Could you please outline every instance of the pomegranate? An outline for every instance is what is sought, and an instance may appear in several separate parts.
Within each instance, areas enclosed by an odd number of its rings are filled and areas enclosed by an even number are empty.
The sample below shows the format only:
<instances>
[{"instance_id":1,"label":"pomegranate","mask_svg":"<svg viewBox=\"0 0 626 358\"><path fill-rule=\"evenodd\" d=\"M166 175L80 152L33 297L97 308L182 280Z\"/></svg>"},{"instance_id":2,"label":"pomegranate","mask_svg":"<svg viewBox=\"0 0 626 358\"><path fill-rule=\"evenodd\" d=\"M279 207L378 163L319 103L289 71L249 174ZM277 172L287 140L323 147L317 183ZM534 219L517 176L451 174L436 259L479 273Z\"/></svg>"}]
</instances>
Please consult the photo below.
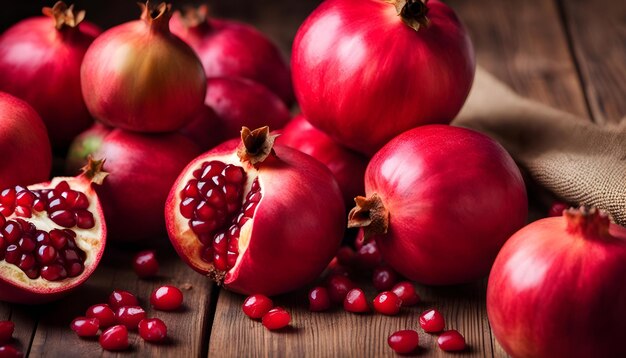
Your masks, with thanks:
<instances>
[{"instance_id":1,"label":"pomegranate","mask_svg":"<svg viewBox=\"0 0 626 358\"><path fill-rule=\"evenodd\" d=\"M138 326L138 330L140 335L145 341L158 343L167 340L167 327L163 321L157 318L152 318L150 319L144 319L139 322Z\"/></svg>"},{"instance_id":2,"label":"pomegranate","mask_svg":"<svg viewBox=\"0 0 626 358\"><path fill-rule=\"evenodd\" d=\"M262 317L262 323L267 329L272 330L276 330L284 328L289 325L291 318L290 314L282 307L277 307L272 309Z\"/></svg>"},{"instance_id":3,"label":"pomegranate","mask_svg":"<svg viewBox=\"0 0 626 358\"><path fill-rule=\"evenodd\" d=\"M204 105L193 117L189 123L179 130L180 133L191 140L203 151L211 149L224 141L224 137L221 120L211 107Z\"/></svg>"},{"instance_id":4,"label":"pomegranate","mask_svg":"<svg viewBox=\"0 0 626 358\"><path fill-rule=\"evenodd\" d=\"M225 143L193 160L183 171L170 191L166 206L166 222L170 239L180 256L195 270L208 276L232 290L244 294L260 293L267 295L274 295L294 290L317 278L332 258L338 248L343 235L343 204L338 186L327 168L312 158L292 149L273 145L275 135L270 135L268 126L252 131L243 127L241 144L235 140Z\"/></svg>"},{"instance_id":5,"label":"pomegranate","mask_svg":"<svg viewBox=\"0 0 626 358\"><path fill-rule=\"evenodd\" d=\"M0 300L19 303L39 303L53 300L73 290L81 284L92 274L99 262L104 250L107 231L98 198L91 183L100 184L106 175L102 170L103 161L90 160L83 173L76 177L57 177L51 181L25 187L21 186L9 187L0 191Z\"/></svg>"},{"instance_id":6,"label":"pomegranate","mask_svg":"<svg viewBox=\"0 0 626 358\"><path fill-rule=\"evenodd\" d=\"M249 317L253 319L260 319L268 312L273 308L273 303L271 299L264 295L260 294L255 294L246 298L242 306L243 312Z\"/></svg>"},{"instance_id":7,"label":"pomegranate","mask_svg":"<svg viewBox=\"0 0 626 358\"><path fill-rule=\"evenodd\" d=\"M365 238L373 237L385 261L401 275L424 284L444 285L468 282L482 277L488 273L498 251L511 234L525 223L527 212L527 200L523 179L514 161L499 144L485 135L466 129L442 125L430 125L416 128L399 135L382 148L371 160L366 171L365 186L367 197L356 197L356 207L349 213L349 227L364 227Z\"/></svg>"},{"instance_id":8,"label":"pomegranate","mask_svg":"<svg viewBox=\"0 0 626 358\"><path fill-rule=\"evenodd\" d=\"M411 128L424 124L449 123L461 108L472 84L475 66L474 53L469 37L453 10L438 0L392 0L388 1L368 0L356 2L352 0L332 0L324 2L307 18L298 31L294 43L291 62L296 96L304 114L311 124L327 133L340 143L357 151L371 155L395 136Z\"/></svg>"},{"instance_id":9,"label":"pomegranate","mask_svg":"<svg viewBox=\"0 0 626 358\"><path fill-rule=\"evenodd\" d=\"M66 165L65 170L67 174L74 175L87 163L88 157L93 155L101 146L105 137L114 129L96 121L92 126L75 137L69 148L65 164Z\"/></svg>"},{"instance_id":10,"label":"pomegranate","mask_svg":"<svg viewBox=\"0 0 626 358\"><path fill-rule=\"evenodd\" d=\"M195 50L202 62L207 77L236 77L250 79L265 86L275 93L290 107L294 99L289 69L278 48L263 34L249 25L229 20L208 18L208 6L203 5L197 8L189 7L184 8L182 13L175 12L170 22L171 31L185 41Z\"/></svg>"},{"instance_id":11,"label":"pomegranate","mask_svg":"<svg viewBox=\"0 0 626 358\"><path fill-rule=\"evenodd\" d=\"M0 188L5 188L10 186L31 184L46 180L50 174L52 158L51 149L45 126L36 112L25 102L0 91L0 153L2 153L2 165L0 165Z\"/></svg>"},{"instance_id":12,"label":"pomegranate","mask_svg":"<svg viewBox=\"0 0 626 358\"><path fill-rule=\"evenodd\" d=\"M166 132L180 129L189 122L202 105L206 90L206 80L201 63L191 48L170 32L168 23L171 16L171 6L164 3L155 6L149 1L142 5L141 19L122 24L108 30L98 37L86 52L81 70L82 91L89 112L97 119L108 125L133 131L148 132Z\"/></svg>"},{"instance_id":13,"label":"pomegranate","mask_svg":"<svg viewBox=\"0 0 626 358\"><path fill-rule=\"evenodd\" d=\"M360 154L341 146L323 132L315 128L307 121L303 115L297 116L286 125L281 132L281 136L277 140L277 144L288 146L310 155L327 166L333 174L338 183L343 195L344 201L348 207L352 205L354 197L363 193L364 189L363 178L368 162L368 158Z\"/></svg>"},{"instance_id":14,"label":"pomegranate","mask_svg":"<svg viewBox=\"0 0 626 358\"><path fill-rule=\"evenodd\" d=\"M626 228L611 223L606 213L595 209L582 208L564 210L562 217L547 218L533 222L513 235L500 251L490 274L487 293L487 310L490 323L496 338L509 355L519 357L626 357L626 346L623 341L626 330Z\"/></svg>"},{"instance_id":15,"label":"pomegranate","mask_svg":"<svg viewBox=\"0 0 626 358\"><path fill-rule=\"evenodd\" d=\"M183 300L183 295L181 291L177 287L169 285L165 285L158 288L153 291L150 297L150 302L153 307L158 310L165 311L172 311L177 310L181 307Z\"/></svg>"},{"instance_id":16,"label":"pomegranate","mask_svg":"<svg viewBox=\"0 0 626 358\"><path fill-rule=\"evenodd\" d=\"M43 7L44 16L28 18L16 24L4 32L0 38L0 91L6 91L26 101L35 108L45 123L53 146L61 148L66 147L75 136L90 125L93 121L88 112L82 97L80 81L80 68L85 52L100 31L96 26L84 20L85 11L74 11L73 5L68 7L63 1L59 1L51 8Z\"/></svg>"},{"instance_id":17,"label":"pomegranate","mask_svg":"<svg viewBox=\"0 0 626 358\"><path fill-rule=\"evenodd\" d=\"M402 330L395 332L389 336L388 340L388 344L396 353L401 354L406 354L414 352L418 348L419 344L419 336L417 332L413 330Z\"/></svg>"},{"instance_id":18,"label":"pomegranate","mask_svg":"<svg viewBox=\"0 0 626 358\"><path fill-rule=\"evenodd\" d=\"M129 347L128 336L128 329L123 325L116 325L105 330L101 335L99 339L99 343L104 350L112 351L116 351L125 350Z\"/></svg>"},{"instance_id":19,"label":"pomegranate","mask_svg":"<svg viewBox=\"0 0 626 358\"><path fill-rule=\"evenodd\" d=\"M168 193L177 176L187 163L199 154L199 149L192 141L177 133L153 135L143 135L116 129L106 136L100 148L95 155L99 157L107 158L107 169L110 174L103 186L98 189L109 228L111 240L121 242L140 241L155 238L165 234L165 227L163 211Z\"/></svg>"},{"instance_id":20,"label":"pomegranate","mask_svg":"<svg viewBox=\"0 0 626 358\"><path fill-rule=\"evenodd\" d=\"M146 250L140 252L135 255L133 262L133 268L138 277L143 278L152 278L156 276L159 269L159 265L157 260L156 255L154 250Z\"/></svg>"}]
</instances>

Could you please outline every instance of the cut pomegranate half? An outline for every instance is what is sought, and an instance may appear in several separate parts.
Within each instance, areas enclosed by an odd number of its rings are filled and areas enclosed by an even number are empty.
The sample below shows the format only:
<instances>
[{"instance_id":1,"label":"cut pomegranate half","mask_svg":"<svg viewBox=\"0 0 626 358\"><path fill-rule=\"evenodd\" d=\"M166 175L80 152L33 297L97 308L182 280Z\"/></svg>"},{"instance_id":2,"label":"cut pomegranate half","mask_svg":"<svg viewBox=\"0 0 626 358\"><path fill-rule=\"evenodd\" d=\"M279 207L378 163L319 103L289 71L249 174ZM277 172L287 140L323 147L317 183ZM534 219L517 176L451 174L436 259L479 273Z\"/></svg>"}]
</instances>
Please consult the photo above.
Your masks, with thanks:
<instances>
[{"instance_id":1,"label":"cut pomegranate half","mask_svg":"<svg viewBox=\"0 0 626 358\"><path fill-rule=\"evenodd\" d=\"M245 294L259 293L271 295L287 292L300 287L313 280L320 274L336 252L344 232L344 207L338 186L329 170L310 156L286 147L273 147L275 135L270 135L267 126L253 131L243 127L241 140L229 141L195 159L184 169L171 190L166 205L166 222L170 239L179 254L191 267L233 290Z\"/></svg>"},{"instance_id":2,"label":"cut pomegranate half","mask_svg":"<svg viewBox=\"0 0 626 358\"><path fill-rule=\"evenodd\" d=\"M31 185L27 187L18 186L0 189L0 300L21 303L39 303L55 299L75 288L87 279L95 269L99 262L105 246L106 228L98 198L92 187L92 183L100 184L106 175L102 170L103 160L99 161L90 160L83 169L83 173L76 177L58 177L49 182Z\"/></svg>"}]
</instances>

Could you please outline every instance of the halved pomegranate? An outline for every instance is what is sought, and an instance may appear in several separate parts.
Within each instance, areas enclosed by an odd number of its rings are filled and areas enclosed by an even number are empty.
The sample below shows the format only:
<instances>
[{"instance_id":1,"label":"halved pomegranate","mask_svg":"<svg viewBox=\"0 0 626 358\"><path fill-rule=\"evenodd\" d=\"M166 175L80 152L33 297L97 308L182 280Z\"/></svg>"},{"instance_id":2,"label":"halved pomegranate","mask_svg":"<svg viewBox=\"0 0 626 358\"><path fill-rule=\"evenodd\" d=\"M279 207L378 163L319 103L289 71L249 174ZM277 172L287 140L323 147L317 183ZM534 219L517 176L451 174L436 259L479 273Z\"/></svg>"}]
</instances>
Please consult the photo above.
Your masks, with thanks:
<instances>
[{"instance_id":1,"label":"halved pomegranate","mask_svg":"<svg viewBox=\"0 0 626 358\"><path fill-rule=\"evenodd\" d=\"M166 205L166 222L170 239L181 257L195 270L208 276L227 288L240 293L274 295L294 290L314 280L324 269L338 249L344 230L344 206L340 190L330 171L322 164L309 156L287 147L273 147L275 135L270 135L268 126L252 131L243 127L241 143L237 140L227 142L195 159L184 170L171 190Z\"/></svg>"},{"instance_id":2,"label":"halved pomegranate","mask_svg":"<svg viewBox=\"0 0 626 358\"><path fill-rule=\"evenodd\" d=\"M49 182L37 184L26 187L18 186L6 188L0 191L0 300L19 303L39 303L53 300L67 293L81 284L92 274L99 262L105 247L106 228L100 204L96 194L92 187L92 183L100 184L106 175L102 170L103 160L98 161L90 160L83 170L82 174L76 177L58 177Z\"/></svg>"}]
</instances>

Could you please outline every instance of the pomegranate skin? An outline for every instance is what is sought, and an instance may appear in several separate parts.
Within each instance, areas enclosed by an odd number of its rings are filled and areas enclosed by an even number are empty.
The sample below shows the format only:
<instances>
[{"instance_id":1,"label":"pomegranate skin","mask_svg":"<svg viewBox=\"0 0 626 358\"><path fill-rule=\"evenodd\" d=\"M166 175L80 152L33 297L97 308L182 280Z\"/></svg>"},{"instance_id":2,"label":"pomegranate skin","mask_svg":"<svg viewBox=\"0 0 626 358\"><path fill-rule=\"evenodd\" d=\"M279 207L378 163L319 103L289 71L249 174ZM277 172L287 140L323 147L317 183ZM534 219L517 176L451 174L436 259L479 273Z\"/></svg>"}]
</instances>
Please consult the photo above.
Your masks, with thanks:
<instances>
[{"instance_id":1,"label":"pomegranate skin","mask_svg":"<svg viewBox=\"0 0 626 358\"><path fill-rule=\"evenodd\" d=\"M26 19L16 24L4 32L0 38L0 78L0 91L5 91L28 102L38 113L46 125L53 147L65 148L77 134L88 127L93 121L83 101L80 83L80 68L85 52L100 31L95 25L84 21L74 28L64 25L59 29L55 29L55 22L53 18L41 16Z\"/></svg>"},{"instance_id":2,"label":"pomegranate skin","mask_svg":"<svg viewBox=\"0 0 626 358\"><path fill-rule=\"evenodd\" d=\"M224 136L221 124L220 119L213 109L205 105L193 116L193 118L189 123L179 130L180 133L194 142L202 151L206 151L218 145L224 141Z\"/></svg>"},{"instance_id":3,"label":"pomegranate skin","mask_svg":"<svg viewBox=\"0 0 626 358\"><path fill-rule=\"evenodd\" d=\"M100 149L94 154L96 158L106 158L106 167L109 175L101 187L97 188L102 204L109 229L109 236L112 241L123 242L135 242L165 236L163 210L168 192L182 168L200 152L198 147L189 139L177 133L154 135L144 135L130 132L119 129L115 129L105 137Z\"/></svg>"},{"instance_id":4,"label":"pomegranate skin","mask_svg":"<svg viewBox=\"0 0 626 358\"><path fill-rule=\"evenodd\" d=\"M250 79L265 86L280 97L288 107L294 103L294 97L289 68L279 50L266 36L250 25L230 20L205 18L199 23L188 26L180 13L176 11L170 21L171 31L191 46L198 55L204 68L207 78L216 77L236 77Z\"/></svg>"},{"instance_id":5,"label":"pomegranate skin","mask_svg":"<svg viewBox=\"0 0 626 358\"><path fill-rule=\"evenodd\" d=\"M98 122L95 122L92 126L75 137L69 147L65 165L66 174L73 175L79 172L82 167L86 164L89 156L94 154L100 147L104 139L113 129L113 128Z\"/></svg>"},{"instance_id":6,"label":"pomegranate skin","mask_svg":"<svg viewBox=\"0 0 626 358\"><path fill-rule=\"evenodd\" d=\"M298 115L285 126L277 140L278 144L294 148L313 157L328 167L333 174L341 189L346 206L351 207L354 203L354 197L364 192L364 175L368 162L368 158L360 154L342 146L333 140L323 132L317 129L310 124L303 115Z\"/></svg>"},{"instance_id":7,"label":"pomegranate skin","mask_svg":"<svg viewBox=\"0 0 626 358\"><path fill-rule=\"evenodd\" d=\"M394 136L419 125L450 122L461 108L472 84L475 67L473 47L466 31L452 10L440 1L432 0L427 2L429 25L415 30L404 23L392 2L373 0L330 0L322 3L302 24L295 37L291 61L295 93L303 113L311 124L325 132L341 144L365 154L372 155Z\"/></svg>"},{"instance_id":8,"label":"pomegranate skin","mask_svg":"<svg viewBox=\"0 0 626 358\"><path fill-rule=\"evenodd\" d=\"M524 225L527 214L527 200L525 186L520 172L513 160L499 144L485 135L471 130L443 125L427 125L410 130L396 137L381 149L371 160L365 173L365 190L368 198L376 192L388 213L388 228L386 234L372 234L385 262L405 277L423 284L440 285L458 284L472 281L487 275L500 248L512 233ZM371 228L365 227L366 234Z\"/></svg>"},{"instance_id":9,"label":"pomegranate skin","mask_svg":"<svg viewBox=\"0 0 626 358\"><path fill-rule=\"evenodd\" d=\"M487 293L487 310L490 323L497 340L509 355L519 357L626 357L626 346L623 339L626 329L626 229L610 222L607 217L600 220L592 214L581 221L582 225L573 224L565 212L564 216L541 219L526 226L513 235L500 251L490 274ZM585 224L589 230L585 232Z\"/></svg>"},{"instance_id":10,"label":"pomegranate skin","mask_svg":"<svg viewBox=\"0 0 626 358\"><path fill-rule=\"evenodd\" d=\"M50 144L44 123L34 109L25 102L11 95L0 92L0 153L2 153L2 163L0 167L0 189L19 184L26 185L46 180L50 174L52 157Z\"/></svg>"}]
</instances>

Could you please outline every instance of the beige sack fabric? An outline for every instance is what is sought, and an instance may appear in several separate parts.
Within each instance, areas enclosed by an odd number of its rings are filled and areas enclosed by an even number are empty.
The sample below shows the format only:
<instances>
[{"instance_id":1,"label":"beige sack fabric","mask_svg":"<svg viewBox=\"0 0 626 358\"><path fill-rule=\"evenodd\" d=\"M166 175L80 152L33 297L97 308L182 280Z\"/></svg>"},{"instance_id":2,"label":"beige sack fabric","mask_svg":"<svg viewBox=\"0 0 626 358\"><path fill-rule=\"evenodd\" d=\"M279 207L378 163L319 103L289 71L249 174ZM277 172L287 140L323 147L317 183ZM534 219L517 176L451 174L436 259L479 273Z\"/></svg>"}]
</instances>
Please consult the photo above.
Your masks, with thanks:
<instances>
[{"instance_id":1,"label":"beige sack fabric","mask_svg":"<svg viewBox=\"0 0 626 358\"><path fill-rule=\"evenodd\" d=\"M626 127L603 127L572 115L520 97L509 88L482 69L478 68L474 85L465 106L453 124L474 129L485 133L497 140L507 149L519 164L526 168L536 182L568 202L594 206L607 210L618 224L626 225Z\"/></svg>"}]
</instances>

